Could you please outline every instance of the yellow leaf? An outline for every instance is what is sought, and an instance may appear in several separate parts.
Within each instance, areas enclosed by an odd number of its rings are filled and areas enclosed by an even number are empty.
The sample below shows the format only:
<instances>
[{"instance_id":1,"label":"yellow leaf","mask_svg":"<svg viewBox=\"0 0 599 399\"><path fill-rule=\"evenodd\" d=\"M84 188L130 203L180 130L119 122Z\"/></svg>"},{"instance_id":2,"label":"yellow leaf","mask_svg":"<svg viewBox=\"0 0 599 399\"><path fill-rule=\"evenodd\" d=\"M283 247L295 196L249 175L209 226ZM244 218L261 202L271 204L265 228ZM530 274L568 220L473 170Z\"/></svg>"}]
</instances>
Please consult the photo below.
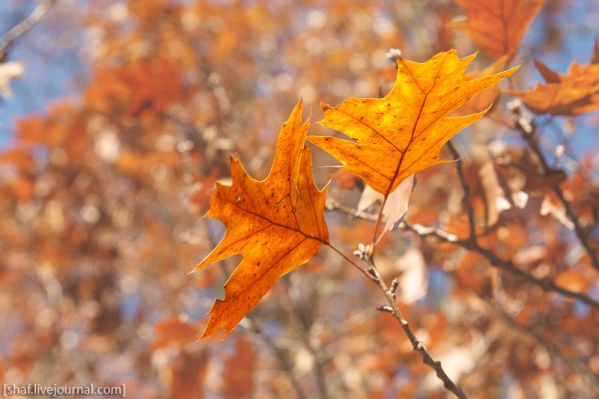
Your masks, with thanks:
<instances>
[{"instance_id":1,"label":"yellow leaf","mask_svg":"<svg viewBox=\"0 0 599 399\"><path fill-rule=\"evenodd\" d=\"M236 157L231 159L232 186L217 183L216 195L211 199L211 207L207 215L221 220L227 229L225 237L211 253L196 267L195 271L236 254L243 254L243 259L225 284L225 299L216 301L210 312L210 318L203 337L210 337L223 330L227 335L259 301L280 277L308 261L322 245L328 244L328 232L324 217L326 188L321 191L315 185L312 175L311 152L304 146L309 122L301 121L302 105L300 101L280 131L276 147L274 163L267 178L261 182L250 177Z\"/></svg>"},{"instance_id":2,"label":"yellow leaf","mask_svg":"<svg viewBox=\"0 0 599 399\"><path fill-rule=\"evenodd\" d=\"M454 49L436 55L423 64L398 58L398 71L396 83L390 92L383 98L351 98L336 107L323 106L325 118L319 123L342 132L354 140L346 140L332 137L312 136L307 138L342 162L346 169L356 174L377 191L387 196L407 177L424 169L447 161L441 159L439 153L443 145L462 129L468 126L483 116L486 111L458 117L447 117L450 113L466 103L472 96L498 83L502 78L513 74L517 67L498 73L474 79L466 79L463 75L476 54L460 59Z\"/></svg>"}]
</instances>

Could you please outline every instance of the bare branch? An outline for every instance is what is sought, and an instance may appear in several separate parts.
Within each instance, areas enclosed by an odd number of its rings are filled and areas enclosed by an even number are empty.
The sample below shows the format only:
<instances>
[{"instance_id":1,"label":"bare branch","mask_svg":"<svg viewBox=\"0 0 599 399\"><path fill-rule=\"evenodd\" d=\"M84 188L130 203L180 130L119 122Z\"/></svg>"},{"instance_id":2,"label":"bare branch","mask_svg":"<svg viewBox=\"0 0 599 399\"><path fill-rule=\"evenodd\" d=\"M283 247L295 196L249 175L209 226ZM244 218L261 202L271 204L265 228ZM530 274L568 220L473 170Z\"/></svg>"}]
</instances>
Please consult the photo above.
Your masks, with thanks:
<instances>
[{"instance_id":1,"label":"bare branch","mask_svg":"<svg viewBox=\"0 0 599 399\"><path fill-rule=\"evenodd\" d=\"M445 388L456 395L459 399L467 399L467 398L460 386L453 382L443 369L441 363L433 358L421 341L417 339L409 326L397 304L393 290L384 281L374 262L372 250L372 246L362 246L359 257L368 264L368 268L364 269L347 256L340 250L329 242L328 246L365 275L379 287L387 299L388 305L384 305L378 308L378 311L390 313L400 324L405 334L412 344L414 350L421 354L423 362L434 370L438 378L442 381Z\"/></svg>"},{"instance_id":2,"label":"bare branch","mask_svg":"<svg viewBox=\"0 0 599 399\"><path fill-rule=\"evenodd\" d=\"M418 228L404 221L403 226L407 229L412 231L422 237L432 236L445 242L452 243L475 252L484 257L492 266L507 272L518 276L524 280L537 286L545 291L557 293L574 300L578 300L588 305L599 308L599 302L587 295L582 293L568 290L557 285L550 279L541 279L534 276L528 272L519 268L510 260L504 260L497 256L494 252L468 240L456 240L451 236L447 237L446 233L441 233L436 229L426 230L426 233L422 233L423 227Z\"/></svg>"},{"instance_id":3,"label":"bare branch","mask_svg":"<svg viewBox=\"0 0 599 399\"><path fill-rule=\"evenodd\" d=\"M551 279L542 279L535 277L530 273L515 266L512 261L499 258L496 254L475 242L474 244L468 240L461 240L454 234L436 227L423 226L419 224L411 224L404 220L400 227L413 232L423 238L432 237L448 243L452 243L466 249L476 252L486 258L490 265L506 272L516 275L525 280L539 287L545 291L557 293L574 300L578 300L595 308L599 308L599 301L596 300L585 294L568 290L557 285ZM351 208L343 206L327 208L345 213L351 216L367 220L371 220L376 216L369 214L361 214Z\"/></svg>"},{"instance_id":4,"label":"bare branch","mask_svg":"<svg viewBox=\"0 0 599 399\"><path fill-rule=\"evenodd\" d=\"M293 366L286 352L277 345L274 340L263 331L259 323L252 318L246 316L250 323L250 330L260 338L273 353L283 370L287 375L290 381L298 399L306 399L307 397L302 388L293 368Z\"/></svg>"},{"instance_id":5,"label":"bare branch","mask_svg":"<svg viewBox=\"0 0 599 399\"><path fill-rule=\"evenodd\" d=\"M578 217L574 211L571 203L567 200L565 195L560 186L556 184L551 186L551 189L558 198L565 210L567 216L573 224L576 235L579 241L589 256L593 267L599 271L599 257L598 250L593 247L589 239L589 232L582 226ZM541 166L541 172L543 176L547 177L552 170L547 159L544 154L537 140L538 131L534 123L529 123L525 118L521 116L521 111L520 107L516 107L512 110L518 117L515 124L515 128L519 131L521 136L536 156Z\"/></svg>"},{"instance_id":6,"label":"bare branch","mask_svg":"<svg viewBox=\"0 0 599 399\"><path fill-rule=\"evenodd\" d=\"M420 340L415 335L411 329L407 321L404 317L395 299L394 293L387 285L381 275L372 258L367 258L370 268L380 289L385 294L388 304L378 308L379 311L390 313L400 324L405 334L410 341L414 350L420 353L423 363L431 367L435 372L437 377L442 381L445 388L457 397L461 399L466 399L467 397L460 386L454 382L446 373L442 366L440 361L434 359L428 350Z\"/></svg>"},{"instance_id":7,"label":"bare branch","mask_svg":"<svg viewBox=\"0 0 599 399\"><path fill-rule=\"evenodd\" d=\"M26 33L33 27L41 21L45 15L58 0L45 0L38 4L31 13L24 19L7 32L4 36L0 38L0 54L4 54L15 41Z\"/></svg>"},{"instance_id":8,"label":"bare branch","mask_svg":"<svg viewBox=\"0 0 599 399\"><path fill-rule=\"evenodd\" d=\"M337 201L327 198L326 203L326 210L336 210L341 212L356 219L361 219L368 220L374 222L376 221L377 217L376 215L365 212L359 211L358 210L341 204Z\"/></svg>"},{"instance_id":9,"label":"bare branch","mask_svg":"<svg viewBox=\"0 0 599 399\"><path fill-rule=\"evenodd\" d=\"M313 323L313 318L305 309L302 305L299 296L299 292L292 287L292 279L289 278L286 291L289 299L290 309L293 313L301 326L301 335L304 346L310 353L314 360L314 368L319 397L322 399L328 399L330 396L324 367L325 363L323 354L320 345L315 344L311 338L311 331Z\"/></svg>"}]
</instances>

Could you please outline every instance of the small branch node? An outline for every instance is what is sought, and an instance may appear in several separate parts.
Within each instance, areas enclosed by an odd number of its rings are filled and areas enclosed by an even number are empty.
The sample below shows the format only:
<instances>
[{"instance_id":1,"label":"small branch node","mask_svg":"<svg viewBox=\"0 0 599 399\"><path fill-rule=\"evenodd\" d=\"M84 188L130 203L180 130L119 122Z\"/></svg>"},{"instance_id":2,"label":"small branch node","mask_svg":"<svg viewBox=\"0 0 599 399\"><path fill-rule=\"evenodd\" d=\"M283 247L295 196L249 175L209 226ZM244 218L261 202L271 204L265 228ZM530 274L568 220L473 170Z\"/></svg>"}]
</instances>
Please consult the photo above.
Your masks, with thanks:
<instances>
[{"instance_id":1,"label":"small branch node","mask_svg":"<svg viewBox=\"0 0 599 399\"><path fill-rule=\"evenodd\" d=\"M377 311L382 312L390 313L393 314L394 312L392 307L388 305L383 305L379 307L378 306Z\"/></svg>"},{"instance_id":2,"label":"small branch node","mask_svg":"<svg viewBox=\"0 0 599 399\"><path fill-rule=\"evenodd\" d=\"M389 290L389 294L390 294L395 298L397 290L399 286L399 278L397 277L392 280Z\"/></svg>"}]
</instances>

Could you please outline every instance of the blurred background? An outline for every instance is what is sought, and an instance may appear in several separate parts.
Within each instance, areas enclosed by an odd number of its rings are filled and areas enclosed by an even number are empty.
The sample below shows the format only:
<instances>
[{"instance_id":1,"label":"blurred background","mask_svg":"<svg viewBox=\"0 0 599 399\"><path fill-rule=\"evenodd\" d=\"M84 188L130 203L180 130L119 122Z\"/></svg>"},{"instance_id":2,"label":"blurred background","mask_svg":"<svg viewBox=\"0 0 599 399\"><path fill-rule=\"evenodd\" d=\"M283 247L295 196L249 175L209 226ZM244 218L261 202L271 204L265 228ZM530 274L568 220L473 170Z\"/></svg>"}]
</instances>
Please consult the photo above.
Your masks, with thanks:
<instances>
[{"instance_id":1,"label":"blurred background","mask_svg":"<svg viewBox=\"0 0 599 399\"><path fill-rule=\"evenodd\" d=\"M310 263L282 279L251 314L223 343L197 342L207 313L239 257L195 274L188 274L222 237L224 227L218 221L204 219L214 182L229 177L228 153L237 153L254 178L264 178L271 164L276 133L300 97L312 122L322 119L319 103L337 104L348 97L377 97L389 91L396 72L387 51L397 47L407 59L424 61L440 51L456 47L461 57L479 50L465 33L450 28L450 22L465 18L466 11L452 0L337 1L185 0L67 0L45 1L5 0L0 3L0 37L44 7L45 15L3 50L0 85L0 381L12 384L127 385L127 397L138 398L441 398L447 395L391 317L374 310L384 302L370 283L335 254L323 249ZM400 302L414 330L454 379L474 398L593 398L599 376L599 310L544 291L496 270L480 255L400 230L386 236L377 258L387 278L401 276ZM485 244L539 278L557 278L561 285L599 299L598 275L558 206L552 211L527 208L498 215L486 232ZM547 182L499 162L512 159L535 169L527 148L509 124L508 95L502 95L490 116L458 136L455 143L462 156L477 218L486 224L491 214L488 179L505 182L510 191L545 200ZM542 79L532 63L537 59L564 75L572 61L589 64L599 24L598 0L547 0L531 25L511 65L522 63L521 69L504 88L529 89ZM552 168L566 173L560 183L597 244L599 141L597 112L573 117L535 116L524 109L525 116L543 128L541 140ZM407 217L412 223L440 226L457 235L467 232L458 177L453 165L443 165L420 174ZM321 186L332 176L331 199L355 208L364 184L334 167L336 161L314 148L316 182ZM371 238L373 224L333 209L326 216L333 241L350 251ZM495 60L481 49L472 70L491 65ZM311 134L334 134L330 130L311 124ZM482 178L480 170L490 161L493 177Z\"/></svg>"}]
</instances>

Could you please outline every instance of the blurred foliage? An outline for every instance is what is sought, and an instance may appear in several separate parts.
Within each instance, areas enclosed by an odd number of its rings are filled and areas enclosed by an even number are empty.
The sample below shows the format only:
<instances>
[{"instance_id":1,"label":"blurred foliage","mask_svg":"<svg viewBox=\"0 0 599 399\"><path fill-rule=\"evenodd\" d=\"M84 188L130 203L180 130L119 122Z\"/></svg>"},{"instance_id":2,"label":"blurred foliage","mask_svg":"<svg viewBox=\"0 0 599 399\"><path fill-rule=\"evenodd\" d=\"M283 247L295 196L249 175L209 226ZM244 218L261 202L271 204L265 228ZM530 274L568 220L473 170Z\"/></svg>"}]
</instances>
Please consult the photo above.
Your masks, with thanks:
<instances>
[{"instance_id":1,"label":"blurred foliage","mask_svg":"<svg viewBox=\"0 0 599 399\"><path fill-rule=\"evenodd\" d=\"M82 2L58 1L41 23L16 42L1 62L24 62L23 83L58 80L57 73L44 73L44 63L32 65L18 47L45 48L53 60L70 51L74 36L83 43L76 92L14 122L10 141L0 154L0 380L9 384L127 385L127 395L134 398L277 398L303 394L307 397L398 398L442 398L446 394L390 316L374 312L384 301L361 275L330 251L323 251L309 264L282 279L226 342L212 344L197 341L213 298L220 297L229 265L215 265L197 274L187 274L221 237L224 228L216 220L203 220L215 180L229 179L228 153L236 153L253 176L264 177L272 161L274 136L300 96L313 121L322 119L319 102L336 104L350 96L375 97L391 88L389 48L398 48L411 59L425 60L438 51L456 47L463 56L477 48L467 35L450 27L466 11L451 0L399 1L98 0ZM544 291L513 275L492 269L484 255L400 229L382 240L376 258L386 278L401 277L400 305L417 335L472 398L596 398L599 374L599 309ZM567 289L599 297L598 274L554 188L568 200L591 250L597 251L599 211L597 140L588 135L598 122L596 113L581 119L509 112L504 93L491 113L455 144L461 153L480 243L538 279L551 279ZM580 27L587 15L599 15L596 1L547 0L513 61L524 64L509 88L528 90L536 79L532 56L568 54L570 43L590 34ZM442 228L461 238L468 238L468 222L456 168L446 164L419 174L407 218L410 223ZM363 189L362 182L328 167L334 160L315 149L315 174L320 186L333 174L330 196L346 208L355 207ZM338 209L327 213L327 224L349 252L372 237L373 223L348 216ZM510 123L520 117L540 130L539 142L549 161L549 174ZM14 89L12 98L2 98L1 108L15 101L37 101L35 87L28 92ZM482 51L476 71L493 64L495 55ZM39 35L37 29L61 30L67 25L71 36ZM8 1L6 6L18 11L24 2ZM311 134L325 133L324 128L311 124ZM579 56L587 64L592 49ZM70 73L69 57L63 67Z\"/></svg>"}]
</instances>

